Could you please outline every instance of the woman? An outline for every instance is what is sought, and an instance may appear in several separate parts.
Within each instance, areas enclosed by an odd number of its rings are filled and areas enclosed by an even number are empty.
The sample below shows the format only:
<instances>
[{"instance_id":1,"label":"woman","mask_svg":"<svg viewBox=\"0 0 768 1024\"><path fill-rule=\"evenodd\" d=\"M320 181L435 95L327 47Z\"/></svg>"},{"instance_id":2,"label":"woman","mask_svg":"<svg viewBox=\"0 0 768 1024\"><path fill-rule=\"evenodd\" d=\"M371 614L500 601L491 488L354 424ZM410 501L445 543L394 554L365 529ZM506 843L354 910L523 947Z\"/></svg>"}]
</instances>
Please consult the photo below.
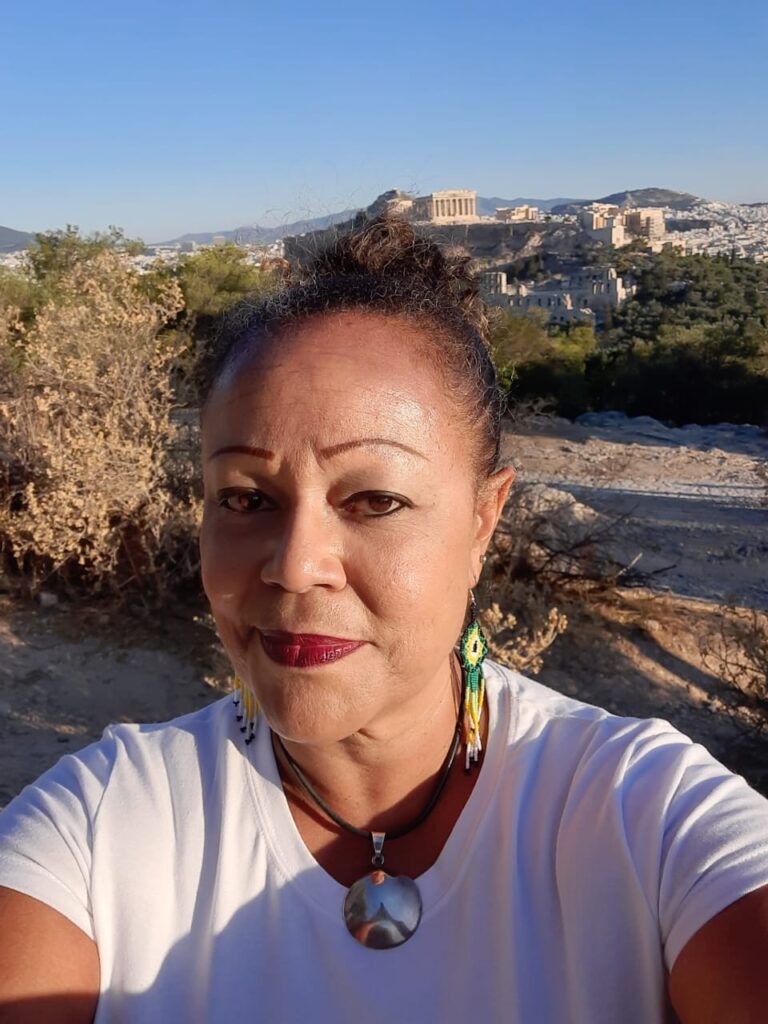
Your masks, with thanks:
<instances>
[{"instance_id":1,"label":"woman","mask_svg":"<svg viewBox=\"0 0 768 1024\"><path fill-rule=\"evenodd\" d=\"M219 365L202 414L205 508L201 539L204 588L239 683L236 697L163 725L109 727L100 742L59 762L1 815L0 1021L448 1021L639 1024L672 1019L669 998L684 1024L764 1020L768 1001L768 802L667 723L615 717L486 661L470 595L515 474L499 464L501 404L483 333L483 310L464 259L446 257L402 222L380 217L319 256L301 282L243 314Z\"/></svg>"}]
</instances>

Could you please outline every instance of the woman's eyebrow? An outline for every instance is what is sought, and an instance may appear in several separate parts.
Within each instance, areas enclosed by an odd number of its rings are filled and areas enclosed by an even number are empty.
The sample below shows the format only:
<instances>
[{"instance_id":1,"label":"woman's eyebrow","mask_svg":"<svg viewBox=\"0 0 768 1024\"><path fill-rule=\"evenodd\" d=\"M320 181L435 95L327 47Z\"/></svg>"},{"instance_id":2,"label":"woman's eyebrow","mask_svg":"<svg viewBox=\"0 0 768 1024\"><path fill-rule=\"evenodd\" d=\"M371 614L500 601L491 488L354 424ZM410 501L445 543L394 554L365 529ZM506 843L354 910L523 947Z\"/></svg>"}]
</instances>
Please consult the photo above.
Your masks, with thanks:
<instances>
[{"instance_id":1,"label":"woman's eyebrow","mask_svg":"<svg viewBox=\"0 0 768 1024\"><path fill-rule=\"evenodd\" d=\"M220 455L232 453L251 455L268 460L275 458L275 453L263 448L246 445L229 445L216 450L208 457L208 461Z\"/></svg>"},{"instance_id":2,"label":"woman's eyebrow","mask_svg":"<svg viewBox=\"0 0 768 1024\"><path fill-rule=\"evenodd\" d=\"M324 448L320 450L319 455L324 458L332 458L349 450L357 447L385 445L399 449L417 457L429 461L426 455L411 447L403 443L390 439L378 437L371 437L352 440Z\"/></svg>"},{"instance_id":3,"label":"woman's eyebrow","mask_svg":"<svg viewBox=\"0 0 768 1024\"><path fill-rule=\"evenodd\" d=\"M351 440L324 448L319 453L322 458L331 458L357 447L383 445L394 447L429 462L426 455L403 443L385 438L373 437ZM220 455L233 453L250 455L268 460L275 458L275 453L265 448L243 445L229 445L216 450L208 457L208 461Z\"/></svg>"}]
</instances>

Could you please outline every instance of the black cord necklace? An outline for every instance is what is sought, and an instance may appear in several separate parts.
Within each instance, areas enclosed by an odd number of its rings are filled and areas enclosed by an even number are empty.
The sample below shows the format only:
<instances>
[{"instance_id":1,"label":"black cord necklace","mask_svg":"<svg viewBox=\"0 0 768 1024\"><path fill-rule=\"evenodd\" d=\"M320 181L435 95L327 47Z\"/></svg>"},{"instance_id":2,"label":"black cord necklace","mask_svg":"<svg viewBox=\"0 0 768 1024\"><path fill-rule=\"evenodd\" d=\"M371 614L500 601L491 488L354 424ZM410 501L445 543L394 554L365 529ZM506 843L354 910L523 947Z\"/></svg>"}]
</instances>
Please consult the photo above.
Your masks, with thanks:
<instances>
[{"instance_id":1,"label":"black cord necklace","mask_svg":"<svg viewBox=\"0 0 768 1024\"><path fill-rule=\"evenodd\" d=\"M373 846L372 864L375 870L352 884L346 894L343 906L345 924L353 937L367 947L381 949L398 946L411 937L419 925L422 913L421 896L416 882L405 875L391 876L381 870L384 864L383 847L386 839L397 839L411 832L424 822L434 808L447 783L461 741L464 706L464 686L453 738L431 796L424 807L414 819L402 826L387 833L358 828L337 814L316 791L285 747L279 736L273 732L274 738L302 788L332 821L349 832L370 840Z\"/></svg>"}]
</instances>

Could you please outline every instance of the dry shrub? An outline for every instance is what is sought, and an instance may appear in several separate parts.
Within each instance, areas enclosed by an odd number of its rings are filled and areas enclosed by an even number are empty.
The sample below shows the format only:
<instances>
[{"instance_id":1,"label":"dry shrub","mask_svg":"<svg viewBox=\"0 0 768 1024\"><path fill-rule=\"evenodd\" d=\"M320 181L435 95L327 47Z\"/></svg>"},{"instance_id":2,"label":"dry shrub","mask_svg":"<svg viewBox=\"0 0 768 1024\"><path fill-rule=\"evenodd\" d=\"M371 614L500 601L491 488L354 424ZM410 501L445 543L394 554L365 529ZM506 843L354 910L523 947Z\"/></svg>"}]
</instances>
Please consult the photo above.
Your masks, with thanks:
<instances>
[{"instance_id":1,"label":"dry shrub","mask_svg":"<svg viewBox=\"0 0 768 1024\"><path fill-rule=\"evenodd\" d=\"M743 734L753 737L768 733L768 613L759 609L738 607L733 602L722 606L718 630L700 640L700 650L704 664L718 675L725 685L719 704L731 717Z\"/></svg>"},{"instance_id":2,"label":"dry shrub","mask_svg":"<svg viewBox=\"0 0 768 1024\"><path fill-rule=\"evenodd\" d=\"M514 487L492 545L484 583L485 623L493 635L489 645L494 658L535 676L541 670L544 652L567 627L568 620L561 608L572 606L582 611L609 598L620 601L620 592L631 587L647 586L651 577L669 567L646 574L635 568L641 554L621 541L620 527L627 515L608 516L591 509L566 492L537 483L519 483Z\"/></svg>"},{"instance_id":3,"label":"dry shrub","mask_svg":"<svg viewBox=\"0 0 768 1024\"><path fill-rule=\"evenodd\" d=\"M494 541L496 563L503 567L501 575L553 591L567 589L571 592L602 594L617 587L646 586L653 575L665 571L667 567L646 574L634 568L642 553L621 545L621 526L629 514L608 516L581 503L568 492L537 483L518 484L513 490Z\"/></svg>"},{"instance_id":4,"label":"dry shrub","mask_svg":"<svg viewBox=\"0 0 768 1024\"><path fill-rule=\"evenodd\" d=\"M542 668L544 652L567 627L567 618L553 603L552 589L545 582L520 571L525 550L533 543L532 537L524 528L520 514L521 496L527 491L523 485L517 484L512 492L503 516L488 552L489 556L482 582L483 624L489 639L489 652L495 660L525 674L536 675Z\"/></svg>"},{"instance_id":5,"label":"dry shrub","mask_svg":"<svg viewBox=\"0 0 768 1024\"><path fill-rule=\"evenodd\" d=\"M168 281L151 298L138 287L136 275L113 250L76 265L61 281L55 298L39 312L33 324L20 331L0 330L0 366L4 374L0 412L0 543L9 562L36 587L47 581L95 592L121 593L127 588L158 595L174 576L188 576L196 567L191 543L200 506L191 480L180 480L172 458L176 433L171 417L174 402L170 379L177 348L157 342L159 332L180 310L183 298L176 282Z\"/></svg>"},{"instance_id":6,"label":"dry shrub","mask_svg":"<svg viewBox=\"0 0 768 1024\"><path fill-rule=\"evenodd\" d=\"M506 586L493 588L492 592L495 598L482 614L482 623L488 637L489 653L494 660L525 674L536 675L542 668L544 652L567 627L568 618L555 607L549 605L544 594L528 586L509 580ZM517 609L517 615L511 609Z\"/></svg>"}]
</instances>

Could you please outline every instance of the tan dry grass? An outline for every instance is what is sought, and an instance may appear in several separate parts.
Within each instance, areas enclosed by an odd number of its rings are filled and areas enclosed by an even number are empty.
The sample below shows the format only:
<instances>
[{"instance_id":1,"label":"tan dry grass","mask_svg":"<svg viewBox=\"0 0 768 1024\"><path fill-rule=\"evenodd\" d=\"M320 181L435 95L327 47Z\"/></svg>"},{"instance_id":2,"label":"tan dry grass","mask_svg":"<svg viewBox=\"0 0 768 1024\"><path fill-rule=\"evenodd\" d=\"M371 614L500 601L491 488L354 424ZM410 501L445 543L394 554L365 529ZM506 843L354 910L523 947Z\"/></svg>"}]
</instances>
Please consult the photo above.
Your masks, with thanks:
<instances>
[{"instance_id":1,"label":"tan dry grass","mask_svg":"<svg viewBox=\"0 0 768 1024\"><path fill-rule=\"evenodd\" d=\"M194 566L177 563L191 535L200 510L190 488L182 495L171 485L169 454L175 440L171 370L179 350L158 344L158 332L182 307L181 291L174 282L166 282L153 297L138 288L135 273L113 252L107 250L89 262L77 264L60 283L56 299L42 309L31 326L11 322L11 311L0 334L0 366L3 370L0 410L0 542L7 558L34 589L53 579L57 585L83 586L91 593L118 592L131 585L146 591L162 592L171 573L192 571Z\"/></svg>"}]
</instances>

